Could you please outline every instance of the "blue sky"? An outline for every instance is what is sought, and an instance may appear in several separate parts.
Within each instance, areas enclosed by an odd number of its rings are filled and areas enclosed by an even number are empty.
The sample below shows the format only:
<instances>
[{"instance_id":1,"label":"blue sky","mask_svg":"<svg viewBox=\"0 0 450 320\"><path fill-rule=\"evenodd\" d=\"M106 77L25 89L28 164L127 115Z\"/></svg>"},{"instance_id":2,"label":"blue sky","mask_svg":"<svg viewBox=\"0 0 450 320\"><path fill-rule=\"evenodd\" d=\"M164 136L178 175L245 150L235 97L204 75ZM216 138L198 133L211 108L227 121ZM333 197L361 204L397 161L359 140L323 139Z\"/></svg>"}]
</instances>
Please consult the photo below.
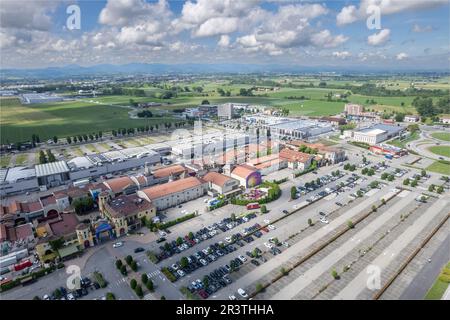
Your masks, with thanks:
<instances>
[{"instance_id":1,"label":"blue sky","mask_svg":"<svg viewBox=\"0 0 450 320\"><path fill-rule=\"evenodd\" d=\"M41 1L15 1L3 0L0 9L0 48L2 56L1 68L32 68L77 64L86 66L105 63L122 64L137 62L154 63L221 63L284 64L312 66L367 66L386 69L449 69L449 0L428 0L288 1L227 0L151 1L138 0L82 1L63 0ZM81 30L70 30L66 29L67 7L72 4L79 5L81 14ZM380 28L369 29L365 23L373 12L380 12Z\"/></svg>"}]
</instances>

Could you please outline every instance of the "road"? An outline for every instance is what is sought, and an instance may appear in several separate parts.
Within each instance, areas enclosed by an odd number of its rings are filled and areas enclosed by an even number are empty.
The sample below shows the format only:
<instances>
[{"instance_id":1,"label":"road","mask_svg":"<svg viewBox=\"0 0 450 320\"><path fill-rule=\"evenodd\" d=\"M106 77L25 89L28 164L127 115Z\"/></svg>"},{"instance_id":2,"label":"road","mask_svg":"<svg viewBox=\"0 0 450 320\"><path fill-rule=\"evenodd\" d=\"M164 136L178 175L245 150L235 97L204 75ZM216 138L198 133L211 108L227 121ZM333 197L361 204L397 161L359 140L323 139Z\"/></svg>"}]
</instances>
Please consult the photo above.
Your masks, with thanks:
<instances>
[{"instance_id":1,"label":"road","mask_svg":"<svg viewBox=\"0 0 450 320\"><path fill-rule=\"evenodd\" d=\"M444 241L433 254L430 258L432 261L427 262L420 271L414 278L414 279L404 291L400 298L402 300L423 300L426 294L433 284L435 280L439 275L442 269L450 260L450 233ZM449 290L447 290L447 294L449 294ZM450 295L448 297L450 300Z\"/></svg>"}]
</instances>

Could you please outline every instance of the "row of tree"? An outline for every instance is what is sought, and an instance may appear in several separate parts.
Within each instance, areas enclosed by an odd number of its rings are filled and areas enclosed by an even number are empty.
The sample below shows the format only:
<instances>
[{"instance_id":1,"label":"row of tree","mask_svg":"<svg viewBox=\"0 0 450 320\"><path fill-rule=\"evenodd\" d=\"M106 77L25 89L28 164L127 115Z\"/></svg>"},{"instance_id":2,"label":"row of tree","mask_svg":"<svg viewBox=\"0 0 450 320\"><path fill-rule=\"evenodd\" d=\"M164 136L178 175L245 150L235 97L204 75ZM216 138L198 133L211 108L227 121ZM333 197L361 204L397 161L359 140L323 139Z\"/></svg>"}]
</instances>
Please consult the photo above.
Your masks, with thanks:
<instances>
[{"instance_id":1,"label":"row of tree","mask_svg":"<svg viewBox=\"0 0 450 320\"><path fill-rule=\"evenodd\" d=\"M46 150L46 152L45 152L42 150L40 150L39 153L39 163L42 164L54 162L56 161L56 159L54 155L51 151L52 150Z\"/></svg>"}]
</instances>

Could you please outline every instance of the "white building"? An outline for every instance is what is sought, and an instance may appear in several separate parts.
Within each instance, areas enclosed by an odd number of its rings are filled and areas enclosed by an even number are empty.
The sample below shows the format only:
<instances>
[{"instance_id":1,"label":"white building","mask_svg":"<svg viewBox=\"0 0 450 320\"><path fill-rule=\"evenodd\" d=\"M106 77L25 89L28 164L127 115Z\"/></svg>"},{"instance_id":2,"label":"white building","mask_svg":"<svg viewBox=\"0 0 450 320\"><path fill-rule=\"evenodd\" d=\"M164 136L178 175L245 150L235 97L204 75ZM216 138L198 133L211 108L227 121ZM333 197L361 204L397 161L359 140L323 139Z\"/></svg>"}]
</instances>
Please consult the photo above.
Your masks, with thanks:
<instances>
[{"instance_id":1,"label":"white building","mask_svg":"<svg viewBox=\"0 0 450 320\"><path fill-rule=\"evenodd\" d=\"M404 122L415 123L420 121L420 117L416 115L406 115L404 118Z\"/></svg>"},{"instance_id":2,"label":"white building","mask_svg":"<svg viewBox=\"0 0 450 320\"><path fill-rule=\"evenodd\" d=\"M234 112L234 104L232 103L226 103L218 106L218 115L219 119L224 119L229 120L233 118Z\"/></svg>"},{"instance_id":3,"label":"white building","mask_svg":"<svg viewBox=\"0 0 450 320\"><path fill-rule=\"evenodd\" d=\"M219 173L215 172L209 172L202 178L208 183L208 187L210 191L214 194L219 194L227 196L237 193L235 192L240 192L240 182L237 180Z\"/></svg>"}]
</instances>

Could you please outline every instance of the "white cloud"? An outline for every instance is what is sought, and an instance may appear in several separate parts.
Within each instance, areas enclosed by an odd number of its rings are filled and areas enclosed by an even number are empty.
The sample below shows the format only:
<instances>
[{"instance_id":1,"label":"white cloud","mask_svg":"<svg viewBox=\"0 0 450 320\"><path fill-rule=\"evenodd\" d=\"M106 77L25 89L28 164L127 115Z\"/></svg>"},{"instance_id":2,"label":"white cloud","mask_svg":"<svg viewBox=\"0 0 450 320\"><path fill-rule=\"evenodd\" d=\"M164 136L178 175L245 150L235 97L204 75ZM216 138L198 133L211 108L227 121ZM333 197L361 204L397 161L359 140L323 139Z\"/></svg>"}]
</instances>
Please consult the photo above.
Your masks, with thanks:
<instances>
[{"instance_id":1,"label":"white cloud","mask_svg":"<svg viewBox=\"0 0 450 320\"><path fill-rule=\"evenodd\" d=\"M407 54L403 52L396 55L396 57L397 60L403 60L409 57L408 54Z\"/></svg>"},{"instance_id":2,"label":"white cloud","mask_svg":"<svg viewBox=\"0 0 450 320\"><path fill-rule=\"evenodd\" d=\"M342 44L348 40L348 37L341 35L336 36L332 36L330 31L328 30L324 30L320 32L312 35L311 40L313 44L320 47L329 48L333 48L338 46Z\"/></svg>"},{"instance_id":3,"label":"white cloud","mask_svg":"<svg viewBox=\"0 0 450 320\"><path fill-rule=\"evenodd\" d=\"M215 17L208 20L201 24L198 28L194 33L195 36L200 37L205 37L223 34L228 34L234 32L238 29L238 25L239 19L235 17Z\"/></svg>"},{"instance_id":4,"label":"white cloud","mask_svg":"<svg viewBox=\"0 0 450 320\"><path fill-rule=\"evenodd\" d=\"M429 32L433 31L433 30L432 26L425 26L423 27L416 23L415 23L412 28L412 31L416 33L420 33Z\"/></svg>"},{"instance_id":5,"label":"white cloud","mask_svg":"<svg viewBox=\"0 0 450 320\"><path fill-rule=\"evenodd\" d=\"M331 54L335 57L344 59L352 56L352 54L348 51L336 51Z\"/></svg>"},{"instance_id":6,"label":"white cloud","mask_svg":"<svg viewBox=\"0 0 450 320\"><path fill-rule=\"evenodd\" d=\"M382 45L383 44L387 41L389 40L390 34L390 29L384 29L377 33L376 33L368 37L368 44L374 46Z\"/></svg>"},{"instance_id":7,"label":"white cloud","mask_svg":"<svg viewBox=\"0 0 450 320\"><path fill-rule=\"evenodd\" d=\"M353 5L343 7L336 17L337 25L343 25L353 23L353 22L367 18L373 12L368 11L369 6L376 6L380 8L381 16L386 15L394 14L405 11L411 11L428 9L436 7L441 5L448 4L448 0L426 0L428 1L420 0L361 0L358 8Z\"/></svg>"},{"instance_id":8,"label":"white cloud","mask_svg":"<svg viewBox=\"0 0 450 320\"><path fill-rule=\"evenodd\" d=\"M338 26L352 23L358 20L358 15L357 8L353 5L349 5L351 6L343 7L342 9L338 14L336 18L337 20L337 24Z\"/></svg>"},{"instance_id":9,"label":"white cloud","mask_svg":"<svg viewBox=\"0 0 450 320\"><path fill-rule=\"evenodd\" d=\"M231 41L229 36L227 35L222 35L219 40L218 42L218 46L223 47L227 47L229 46Z\"/></svg>"}]
</instances>

